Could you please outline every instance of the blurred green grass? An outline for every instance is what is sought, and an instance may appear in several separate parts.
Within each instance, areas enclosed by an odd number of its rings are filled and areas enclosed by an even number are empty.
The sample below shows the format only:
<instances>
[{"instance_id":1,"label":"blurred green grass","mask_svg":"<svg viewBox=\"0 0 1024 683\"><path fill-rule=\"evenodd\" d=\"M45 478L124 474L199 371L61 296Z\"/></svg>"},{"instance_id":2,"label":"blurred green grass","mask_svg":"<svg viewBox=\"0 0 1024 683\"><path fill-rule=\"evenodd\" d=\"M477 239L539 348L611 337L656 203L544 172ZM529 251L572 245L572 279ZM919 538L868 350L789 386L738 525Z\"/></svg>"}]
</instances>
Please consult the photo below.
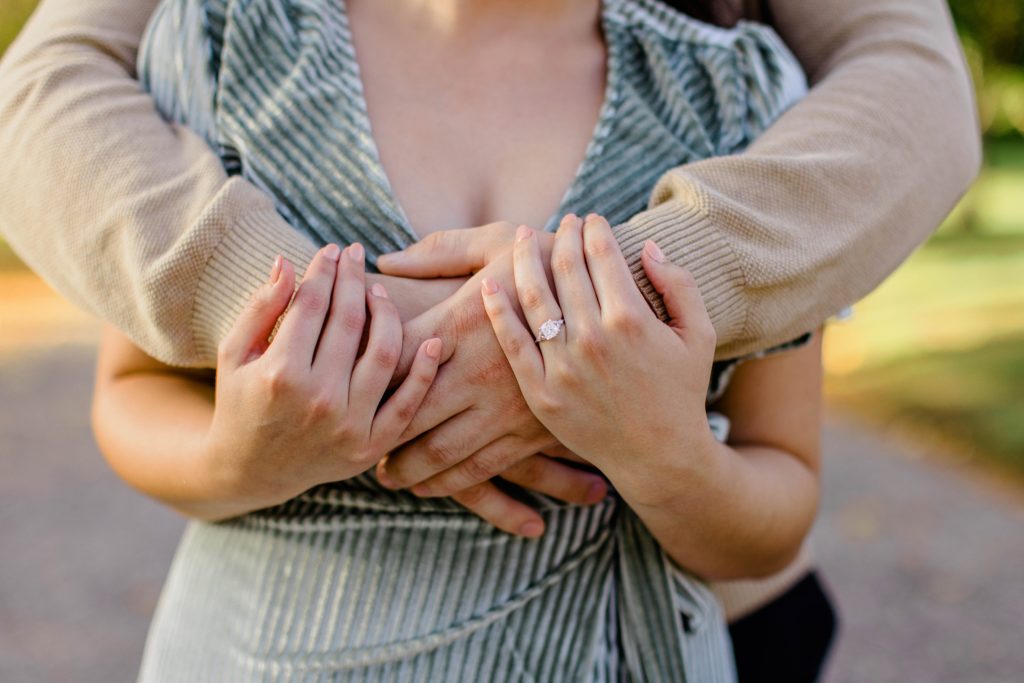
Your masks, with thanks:
<instances>
[{"instance_id":1,"label":"blurred green grass","mask_svg":"<svg viewBox=\"0 0 1024 683\"><path fill-rule=\"evenodd\" d=\"M4 52L36 5L38 0L0 0L0 55Z\"/></svg>"},{"instance_id":2,"label":"blurred green grass","mask_svg":"<svg viewBox=\"0 0 1024 683\"><path fill-rule=\"evenodd\" d=\"M831 402L880 423L939 438L960 454L986 456L1024 475L1024 144L1015 141L988 145L988 164L980 177L936 235L877 290L856 306L853 320L830 327L826 345L827 392Z\"/></svg>"}]
</instances>

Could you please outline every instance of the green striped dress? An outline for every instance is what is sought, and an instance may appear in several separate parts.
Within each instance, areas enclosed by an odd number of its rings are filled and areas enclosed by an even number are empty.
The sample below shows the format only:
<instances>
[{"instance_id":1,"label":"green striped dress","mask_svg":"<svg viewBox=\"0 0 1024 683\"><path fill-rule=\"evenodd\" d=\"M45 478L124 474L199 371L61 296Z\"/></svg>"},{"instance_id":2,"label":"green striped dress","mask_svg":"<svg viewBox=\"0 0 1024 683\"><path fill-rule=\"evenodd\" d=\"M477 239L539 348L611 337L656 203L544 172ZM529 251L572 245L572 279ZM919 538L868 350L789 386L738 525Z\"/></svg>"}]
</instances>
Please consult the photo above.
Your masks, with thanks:
<instances>
[{"instance_id":1,"label":"green striped dress","mask_svg":"<svg viewBox=\"0 0 1024 683\"><path fill-rule=\"evenodd\" d=\"M542 511L549 531L540 539L528 540L503 534L448 500L425 499L385 490L370 474L317 488L283 505L218 524L191 522L181 542L149 633L140 681L609 681L722 682L734 680L730 644L720 611L706 586L673 564L626 505L615 494L593 508L570 505L530 492L516 491ZM284 219L319 243L362 241L370 257L411 244L416 238L389 188L372 135L343 0L164 0L151 22L140 56L140 74L164 116L197 130L218 151L229 173L240 174L270 194ZM614 225L645 209L649 193L663 171L686 162L739 152L806 91L803 76L794 58L770 29L750 23L728 31L696 22L656 0L605 0L600 17L607 46L607 84L601 112L584 160L547 229L565 212L604 214Z\"/></svg>"}]
</instances>

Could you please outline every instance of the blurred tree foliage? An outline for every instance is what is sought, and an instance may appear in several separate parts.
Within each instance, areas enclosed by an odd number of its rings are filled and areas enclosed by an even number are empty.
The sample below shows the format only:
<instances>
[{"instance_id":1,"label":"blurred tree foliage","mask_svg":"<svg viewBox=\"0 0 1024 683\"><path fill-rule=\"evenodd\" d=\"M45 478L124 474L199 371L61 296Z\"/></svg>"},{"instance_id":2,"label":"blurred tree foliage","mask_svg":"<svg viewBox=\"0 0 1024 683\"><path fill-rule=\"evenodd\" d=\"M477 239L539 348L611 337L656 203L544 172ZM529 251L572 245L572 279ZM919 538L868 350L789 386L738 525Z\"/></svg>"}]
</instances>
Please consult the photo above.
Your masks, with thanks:
<instances>
[{"instance_id":1,"label":"blurred tree foliage","mask_svg":"<svg viewBox=\"0 0 1024 683\"><path fill-rule=\"evenodd\" d=\"M981 122L984 130L991 137L1021 137L1024 133L1024 0L950 0L950 5L977 87Z\"/></svg>"}]
</instances>

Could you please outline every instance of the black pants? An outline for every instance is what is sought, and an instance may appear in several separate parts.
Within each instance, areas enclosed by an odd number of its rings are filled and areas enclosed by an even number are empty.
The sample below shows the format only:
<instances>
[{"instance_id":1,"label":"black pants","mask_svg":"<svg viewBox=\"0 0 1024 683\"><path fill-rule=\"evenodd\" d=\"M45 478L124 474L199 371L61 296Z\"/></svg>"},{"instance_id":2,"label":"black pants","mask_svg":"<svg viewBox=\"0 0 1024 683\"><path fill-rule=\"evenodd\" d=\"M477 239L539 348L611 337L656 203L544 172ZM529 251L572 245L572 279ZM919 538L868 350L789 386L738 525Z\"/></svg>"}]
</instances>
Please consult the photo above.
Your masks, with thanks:
<instances>
[{"instance_id":1,"label":"black pants","mask_svg":"<svg viewBox=\"0 0 1024 683\"><path fill-rule=\"evenodd\" d=\"M837 629L838 620L834 606L817 574L812 571L789 590L767 605L731 624L729 628L736 660L739 683L815 683L822 673Z\"/></svg>"}]
</instances>

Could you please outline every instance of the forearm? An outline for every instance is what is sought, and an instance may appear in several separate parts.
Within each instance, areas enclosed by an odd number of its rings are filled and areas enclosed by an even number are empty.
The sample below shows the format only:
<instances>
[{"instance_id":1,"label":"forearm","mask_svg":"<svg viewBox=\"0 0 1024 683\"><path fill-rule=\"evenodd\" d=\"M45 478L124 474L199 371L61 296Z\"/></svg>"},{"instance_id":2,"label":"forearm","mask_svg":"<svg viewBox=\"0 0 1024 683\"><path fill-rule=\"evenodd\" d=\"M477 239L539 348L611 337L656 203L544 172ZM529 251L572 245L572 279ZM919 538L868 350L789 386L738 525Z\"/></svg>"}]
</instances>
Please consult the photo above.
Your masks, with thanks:
<instances>
[{"instance_id":1,"label":"forearm","mask_svg":"<svg viewBox=\"0 0 1024 683\"><path fill-rule=\"evenodd\" d=\"M267 506L260 501L248 500L238 494L228 478L218 476L207 455L207 438L213 417L213 387L198 379L161 371L143 371L110 378L98 383L93 405L93 429L102 454L115 472L130 486L190 517L209 520L226 519Z\"/></svg>"},{"instance_id":2,"label":"forearm","mask_svg":"<svg viewBox=\"0 0 1024 683\"><path fill-rule=\"evenodd\" d=\"M115 324L154 357L175 365L213 367L217 345L279 252L303 269L316 249L309 240L289 227L265 195L241 178L227 178L217 155L195 133L160 119L150 98L135 80L135 52L156 0L44 0L0 65L0 230L22 259L72 302Z\"/></svg>"},{"instance_id":3,"label":"forearm","mask_svg":"<svg viewBox=\"0 0 1024 683\"><path fill-rule=\"evenodd\" d=\"M815 516L818 498L817 474L791 454L770 447L755 445L733 447L707 439L703 446L667 457L664 466L639 470L633 467L605 471L613 484L670 557L682 567L708 580L723 580L768 576L785 567L798 552Z\"/></svg>"},{"instance_id":4,"label":"forearm","mask_svg":"<svg viewBox=\"0 0 1024 683\"><path fill-rule=\"evenodd\" d=\"M971 84L945 6L940 0L868 0L864 2L771 0L777 30L797 55L815 85L806 98L795 105L741 155L714 158L674 169L664 176L652 194L650 209L615 229L635 277L656 310L665 313L638 263L644 239L655 239L673 261L688 268L699 283L719 338L718 358L735 357L793 339L870 291L933 231L975 177L980 159L980 143Z\"/></svg>"}]
</instances>

